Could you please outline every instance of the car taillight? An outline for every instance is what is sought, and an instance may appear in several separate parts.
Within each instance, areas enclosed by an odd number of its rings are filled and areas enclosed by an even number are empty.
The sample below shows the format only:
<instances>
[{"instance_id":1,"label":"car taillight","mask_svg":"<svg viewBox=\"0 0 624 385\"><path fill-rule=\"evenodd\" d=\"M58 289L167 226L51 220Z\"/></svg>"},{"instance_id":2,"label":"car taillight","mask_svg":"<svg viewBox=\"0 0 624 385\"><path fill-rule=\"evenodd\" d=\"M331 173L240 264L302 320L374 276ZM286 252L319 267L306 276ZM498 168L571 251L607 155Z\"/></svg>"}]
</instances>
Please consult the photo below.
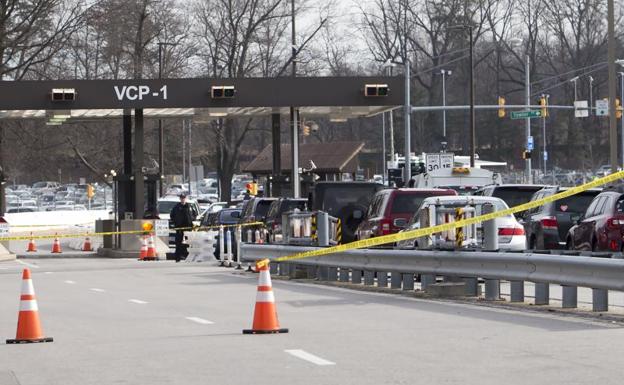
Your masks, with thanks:
<instances>
[{"instance_id":1,"label":"car taillight","mask_svg":"<svg viewBox=\"0 0 624 385\"><path fill-rule=\"evenodd\" d=\"M541 222L543 229L557 230L558 228L558 223L556 218L554 217L547 217L542 219L541 218Z\"/></svg>"},{"instance_id":2,"label":"car taillight","mask_svg":"<svg viewBox=\"0 0 624 385\"><path fill-rule=\"evenodd\" d=\"M609 218L607 221L607 228L612 229L619 229L621 225L622 227L624 224L624 219L622 218L612 217L614 218Z\"/></svg>"},{"instance_id":3,"label":"car taillight","mask_svg":"<svg viewBox=\"0 0 624 385\"><path fill-rule=\"evenodd\" d=\"M383 219L380 221L380 225L381 235L386 235L391 233L391 221L388 219Z\"/></svg>"},{"instance_id":4,"label":"car taillight","mask_svg":"<svg viewBox=\"0 0 624 385\"><path fill-rule=\"evenodd\" d=\"M525 228L519 227L510 227L506 228L499 228L498 235L501 236L516 236L523 235L525 234L524 229Z\"/></svg>"}]
</instances>

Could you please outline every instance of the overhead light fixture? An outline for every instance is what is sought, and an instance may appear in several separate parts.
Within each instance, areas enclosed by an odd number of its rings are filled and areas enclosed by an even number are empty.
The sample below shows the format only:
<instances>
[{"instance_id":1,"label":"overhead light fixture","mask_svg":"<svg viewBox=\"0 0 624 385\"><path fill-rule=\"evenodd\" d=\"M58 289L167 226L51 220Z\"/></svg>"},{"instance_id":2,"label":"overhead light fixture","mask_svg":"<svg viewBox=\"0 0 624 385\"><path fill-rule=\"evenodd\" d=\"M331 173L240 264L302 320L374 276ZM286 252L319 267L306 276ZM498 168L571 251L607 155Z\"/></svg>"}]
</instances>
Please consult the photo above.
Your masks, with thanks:
<instances>
[{"instance_id":1,"label":"overhead light fixture","mask_svg":"<svg viewBox=\"0 0 624 385\"><path fill-rule=\"evenodd\" d=\"M212 86L211 89L211 97L214 99L219 99L234 98L235 94L235 87L233 86Z\"/></svg>"},{"instance_id":2,"label":"overhead light fixture","mask_svg":"<svg viewBox=\"0 0 624 385\"><path fill-rule=\"evenodd\" d=\"M228 113L226 112L209 112L209 116L214 117L224 117L228 115Z\"/></svg>"},{"instance_id":3,"label":"overhead light fixture","mask_svg":"<svg viewBox=\"0 0 624 385\"><path fill-rule=\"evenodd\" d=\"M387 84L366 84L364 88L364 96L369 97L383 97L388 96L389 92L389 88Z\"/></svg>"},{"instance_id":4,"label":"overhead light fixture","mask_svg":"<svg viewBox=\"0 0 624 385\"><path fill-rule=\"evenodd\" d=\"M76 100L77 93L76 93L75 89L71 88L56 88L51 90L51 99L53 102L57 102L72 101Z\"/></svg>"},{"instance_id":5,"label":"overhead light fixture","mask_svg":"<svg viewBox=\"0 0 624 385\"><path fill-rule=\"evenodd\" d=\"M49 121L45 123L48 126L57 126L62 124L64 122L58 121Z\"/></svg>"},{"instance_id":6,"label":"overhead light fixture","mask_svg":"<svg viewBox=\"0 0 624 385\"><path fill-rule=\"evenodd\" d=\"M343 122L347 122L347 118L343 117L330 117L330 122L337 122L341 123Z\"/></svg>"}]
</instances>

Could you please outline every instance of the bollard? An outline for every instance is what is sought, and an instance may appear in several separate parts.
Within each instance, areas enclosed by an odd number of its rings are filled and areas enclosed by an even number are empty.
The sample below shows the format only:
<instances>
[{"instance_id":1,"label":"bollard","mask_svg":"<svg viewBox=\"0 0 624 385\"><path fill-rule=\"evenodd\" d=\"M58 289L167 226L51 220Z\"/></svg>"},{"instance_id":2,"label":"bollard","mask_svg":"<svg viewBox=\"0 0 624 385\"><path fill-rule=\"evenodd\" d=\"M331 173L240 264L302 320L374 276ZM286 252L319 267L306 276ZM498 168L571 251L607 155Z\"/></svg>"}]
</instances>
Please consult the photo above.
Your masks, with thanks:
<instances>
[{"instance_id":1,"label":"bollard","mask_svg":"<svg viewBox=\"0 0 624 385\"><path fill-rule=\"evenodd\" d=\"M362 271L360 270L353 270L351 274L352 278L352 283L355 284L361 284L362 282Z\"/></svg>"},{"instance_id":2,"label":"bollard","mask_svg":"<svg viewBox=\"0 0 624 385\"><path fill-rule=\"evenodd\" d=\"M375 285L374 284L374 278L375 272L373 271L364 271L364 285L371 286Z\"/></svg>"},{"instance_id":3,"label":"bollard","mask_svg":"<svg viewBox=\"0 0 624 385\"><path fill-rule=\"evenodd\" d=\"M485 299L488 300L492 301L496 301L500 300L500 281L498 280L489 279L485 279Z\"/></svg>"},{"instance_id":4,"label":"bollard","mask_svg":"<svg viewBox=\"0 0 624 385\"><path fill-rule=\"evenodd\" d=\"M535 305L548 305L549 303L549 284L547 283L535 283Z\"/></svg>"},{"instance_id":5,"label":"bollard","mask_svg":"<svg viewBox=\"0 0 624 385\"><path fill-rule=\"evenodd\" d=\"M394 289L401 289L401 279L402 281L401 273L396 272L392 272L391 275L391 288Z\"/></svg>"},{"instance_id":6,"label":"bollard","mask_svg":"<svg viewBox=\"0 0 624 385\"><path fill-rule=\"evenodd\" d=\"M478 282L477 278L463 278L463 280L465 284L465 295L467 296L476 297L479 295L479 291Z\"/></svg>"},{"instance_id":7,"label":"bollard","mask_svg":"<svg viewBox=\"0 0 624 385\"><path fill-rule=\"evenodd\" d=\"M576 286L562 286L562 308L577 308L578 304L577 303L577 293L578 291Z\"/></svg>"},{"instance_id":8,"label":"bollard","mask_svg":"<svg viewBox=\"0 0 624 385\"><path fill-rule=\"evenodd\" d=\"M406 273L402 274L402 283L403 287L402 287L404 291L414 291L414 276L416 276L412 273Z\"/></svg>"},{"instance_id":9,"label":"bollard","mask_svg":"<svg viewBox=\"0 0 624 385\"><path fill-rule=\"evenodd\" d=\"M377 272L377 285L378 287L387 288L388 286L388 273L386 272Z\"/></svg>"},{"instance_id":10,"label":"bollard","mask_svg":"<svg viewBox=\"0 0 624 385\"><path fill-rule=\"evenodd\" d=\"M220 226L218 235L219 237L219 254L220 262L219 266L225 266L225 254L224 245L225 241L224 236L224 230L223 226Z\"/></svg>"},{"instance_id":11,"label":"bollard","mask_svg":"<svg viewBox=\"0 0 624 385\"><path fill-rule=\"evenodd\" d=\"M350 269L341 267L339 271L339 282L349 282L349 270Z\"/></svg>"},{"instance_id":12,"label":"bollard","mask_svg":"<svg viewBox=\"0 0 624 385\"><path fill-rule=\"evenodd\" d=\"M433 274L421 274L421 290L425 291L427 287L428 286L436 283L436 276Z\"/></svg>"},{"instance_id":13,"label":"bollard","mask_svg":"<svg viewBox=\"0 0 624 385\"><path fill-rule=\"evenodd\" d=\"M604 289L600 289L592 288L592 312L604 312L608 311L608 290Z\"/></svg>"},{"instance_id":14,"label":"bollard","mask_svg":"<svg viewBox=\"0 0 624 385\"><path fill-rule=\"evenodd\" d=\"M241 226L237 226L236 229L236 247L237 253L236 251L237 261L237 265L236 269L238 270L242 270L242 259L241 250L242 234L242 230Z\"/></svg>"},{"instance_id":15,"label":"bollard","mask_svg":"<svg viewBox=\"0 0 624 385\"><path fill-rule=\"evenodd\" d=\"M524 302L524 281L510 281L510 302Z\"/></svg>"},{"instance_id":16,"label":"bollard","mask_svg":"<svg viewBox=\"0 0 624 385\"><path fill-rule=\"evenodd\" d=\"M330 281L334 282L338 280L338 268L334 267L328 267L327 274L327 280Z\"/></svg>"},{"instance_id":17,"label":"bollard","mask_svg":"<svg viewBox=\"0 0 624 385\"><path fill-rule=\"evenodd\" d=\"M248 229L246 233L246 242L249 243L253 243L253 233L251 229Z\"/></svg>"},{"instance_id":18,"label":"bollard","mask_svg":"<svg viewBox=\"0 0 624 385\"><path fill-rule=\"evenodd\" d=\"M233 265L232 239L231 238L231 230L228 228L225 234L226 238L226 247L227 251L226 253L227 259L225 263L226 268L227 267L232 267Z\"/></svg>"}]
</instances>

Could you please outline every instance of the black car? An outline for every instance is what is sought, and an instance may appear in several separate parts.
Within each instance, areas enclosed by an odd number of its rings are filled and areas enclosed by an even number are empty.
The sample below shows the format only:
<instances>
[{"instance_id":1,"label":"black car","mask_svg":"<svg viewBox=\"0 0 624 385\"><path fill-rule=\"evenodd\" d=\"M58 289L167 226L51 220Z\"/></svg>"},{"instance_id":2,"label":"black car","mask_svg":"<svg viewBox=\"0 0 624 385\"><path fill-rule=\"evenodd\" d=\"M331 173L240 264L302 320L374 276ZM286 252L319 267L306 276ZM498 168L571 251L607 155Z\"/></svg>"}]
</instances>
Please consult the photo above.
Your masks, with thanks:
<instances>
[{"instance_id":1,"label":"black car","mask_svg":"<svg viewBox=\"0 0 624 385\"><path fill-rule=\"evenodd\" d=\"M601 191L601 189L590 189L575 195L558 200L526 211L522 219L529 249L562 249L566 247L567 234L570 229L587 209L593 200ZM568 190L568 188L556 187L547 187L534 194L531 201L538 200Z\"/></svg>"},{"instance_id":2,"label":"black car","mask_svg":"<svg viewBox=\"0 0 624 385\"><path fill-rule=\"evenodd\" d=\"M281 241L282 233L282 215L287 212L297 209L304 212L307 208L308 200L303 198L280 198L277 200L272 202L271 204L265 220L265 224L268 231L267 242L274 243Z\"/></svg>"},{"instance_id":3,"label":"black car","mask_svg":"<svg viewBox=\"0 0 624 385\"><path fill-rule=\"evenodd\" d=\"M277 198L254 197L245 202L242 209L240 224L247 224L264 221L271 205ZM247 239L247 234L250 229L253 235L257 229L263 228L265 227L262 225L243 226L243 240L247 242L256 241L252 234L252 239Z\"/></svg>"},{"instance_id":4,"label":"black car","mask_svg":"<svg viewBox=\"0 0 624 385\"><path fill-rule=\"evenodd\" d=\"M546 185L532 184L503 184L499 185L484 186L472 195L497 197L503 200L510 208L529 202L535 193L547 187ZM515 217L519 218L523 216L524 212L515 213Z\"/></svg>"},{"instance_id":5,"label":"black car","mask_svg":"<svg viewBox=\"0 0 624 385\"><path fill-rule=\"evenodd\" d=\"M210 213L204 217L201 226L204 227L215 227L210 230L218 231L218 226L236 225L239 222L241 214L241 209L235 208L227 208L216 212ZM224 230L224 235L229 229L231 236L231 242L233 250L233 254L235 261L237 256L236 249L236 244L237 240L236 235L236 227L226 227ZM220 259L220 238L217 234L214 254L217 259Z\"/></svg>"}]
</instances>

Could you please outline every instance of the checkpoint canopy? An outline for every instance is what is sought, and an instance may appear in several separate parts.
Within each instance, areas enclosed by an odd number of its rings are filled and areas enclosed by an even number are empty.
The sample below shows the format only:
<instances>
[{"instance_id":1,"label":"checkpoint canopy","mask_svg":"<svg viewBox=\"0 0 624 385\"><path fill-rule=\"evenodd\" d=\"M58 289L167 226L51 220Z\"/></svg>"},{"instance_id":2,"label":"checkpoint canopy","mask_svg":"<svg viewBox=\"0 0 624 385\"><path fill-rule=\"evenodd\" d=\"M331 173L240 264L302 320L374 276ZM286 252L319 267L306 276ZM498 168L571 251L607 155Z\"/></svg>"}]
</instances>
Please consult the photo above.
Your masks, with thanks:
<instances>
[{"instance_id":1,"label":"checkpoint canopy","mask_svg":"<svg viewBox=\"0 0 624 385\"><path fill-rule=\"evenodd\" d=\"M139 80L65 80L43 81L0 81L0 118L31 119L46 119L61 111L72 119L107 119L121 117L124 109L144 109L145 118L195 117L200 121L226 117L270 115L276 113L286 114L291 106L298 107L303 116L327 116L336 120L372 116L403 105L404 86L402 77L305 77L298 78L283 77L279 78L218 78ZM380 85L387 86L386 92L378 95L366 94L368 86Z\"/></svg>"}]
</instances>

